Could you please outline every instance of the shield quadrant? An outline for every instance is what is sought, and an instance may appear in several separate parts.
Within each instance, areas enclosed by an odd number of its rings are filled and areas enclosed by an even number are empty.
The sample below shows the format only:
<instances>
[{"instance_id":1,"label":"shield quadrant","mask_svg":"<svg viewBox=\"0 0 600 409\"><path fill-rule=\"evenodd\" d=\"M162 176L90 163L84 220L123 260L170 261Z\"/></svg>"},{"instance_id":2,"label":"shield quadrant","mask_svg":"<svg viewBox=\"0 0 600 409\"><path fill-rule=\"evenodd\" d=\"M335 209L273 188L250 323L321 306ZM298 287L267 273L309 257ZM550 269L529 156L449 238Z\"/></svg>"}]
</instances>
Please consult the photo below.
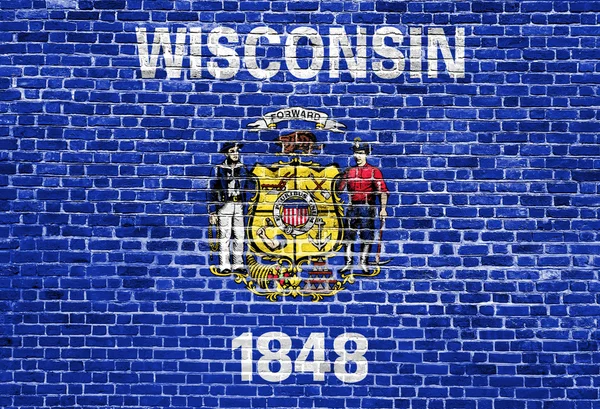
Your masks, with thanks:
<instances>
[{"instance_id":1,"label":"shield quadrant","mask_svg":"<svg viewBox=\"0 0 600 409\"><path fill-rule=\"evenodd\" d=\"M289 162L279 162L270 166L257 164L251 172L256 179L256 191L249 210L248 235L250 252L268 260L287 261L293 265L297 265L303 261L313 258L331 257L342 247L343 229L341 201L335 188L340 176L340 169L334 164L323 166L314 162L303 162L297 158Z\"/></svg>"}]
</instances>

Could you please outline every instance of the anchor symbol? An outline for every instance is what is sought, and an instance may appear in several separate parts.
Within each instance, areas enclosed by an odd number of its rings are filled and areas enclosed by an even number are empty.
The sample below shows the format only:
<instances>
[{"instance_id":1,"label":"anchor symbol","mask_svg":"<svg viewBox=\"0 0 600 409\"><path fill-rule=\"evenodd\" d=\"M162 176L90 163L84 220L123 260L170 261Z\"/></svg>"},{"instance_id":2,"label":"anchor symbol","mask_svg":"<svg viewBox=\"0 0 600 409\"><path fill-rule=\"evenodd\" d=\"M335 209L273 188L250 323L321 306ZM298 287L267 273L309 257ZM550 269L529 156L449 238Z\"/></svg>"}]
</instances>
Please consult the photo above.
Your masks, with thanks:
<instances>
[{"instance_id":1,"label":"anchor symbol","mask_svg":"<svg viewBox=\"0 0 600 409\"><path fill-rule=\"evenodd\" d=\"M317 226L317 234L315 238L309 235L308 238L309 242L314 246L320 251L322 251L331 239L331 235L326 236L324 239L322 235L323 231L323 227L325 224L322 218L318 218L315 223Z\"/></svg>"}]
</instances>

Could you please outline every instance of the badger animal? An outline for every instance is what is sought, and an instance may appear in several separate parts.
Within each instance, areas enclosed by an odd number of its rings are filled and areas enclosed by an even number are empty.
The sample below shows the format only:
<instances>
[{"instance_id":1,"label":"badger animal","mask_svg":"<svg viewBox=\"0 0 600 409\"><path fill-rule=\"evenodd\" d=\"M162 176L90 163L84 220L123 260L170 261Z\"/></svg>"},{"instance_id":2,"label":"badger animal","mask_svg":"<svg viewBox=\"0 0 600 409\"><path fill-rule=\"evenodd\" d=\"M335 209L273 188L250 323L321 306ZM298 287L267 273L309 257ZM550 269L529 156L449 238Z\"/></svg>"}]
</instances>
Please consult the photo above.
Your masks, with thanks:
<instances>
[{"instance_id":1,"label":"badger animal","mask_svg":"<svg viewBox=\"0 0 600 409\"><path fill-rule=\"evenodd\" d=\"M288 134L279 136L275 141L281 148L281 154L294 154L298 153L303 154L312 154L314 150L322 149L322 145L316 145L316 137L312 132L306 131L298 131Z\"/></svg>"}]
</instances>

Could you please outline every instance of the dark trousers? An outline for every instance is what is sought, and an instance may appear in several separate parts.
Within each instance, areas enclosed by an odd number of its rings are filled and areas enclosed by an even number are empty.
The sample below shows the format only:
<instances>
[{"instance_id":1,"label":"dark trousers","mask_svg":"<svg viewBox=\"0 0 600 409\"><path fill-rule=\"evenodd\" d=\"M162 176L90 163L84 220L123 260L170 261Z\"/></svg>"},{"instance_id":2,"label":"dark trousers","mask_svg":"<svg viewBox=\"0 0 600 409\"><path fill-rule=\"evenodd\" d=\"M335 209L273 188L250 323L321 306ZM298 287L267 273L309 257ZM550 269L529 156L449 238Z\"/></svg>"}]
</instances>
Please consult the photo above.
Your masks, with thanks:
<instances>
[{"instance_id":1,"label":"dark trousers","mask_svg":"<svg viewBox=\"0 0 600 409\"><path fill-rule=\"evenodd\" d=\"M345 241L348 246L352 246L358 239L361 244L371 245L375 238L375 223L377 211L377 207L374 205L350 205L346 211L345 224L345 233L346 237Z\"/></svg>"}]
</instances>

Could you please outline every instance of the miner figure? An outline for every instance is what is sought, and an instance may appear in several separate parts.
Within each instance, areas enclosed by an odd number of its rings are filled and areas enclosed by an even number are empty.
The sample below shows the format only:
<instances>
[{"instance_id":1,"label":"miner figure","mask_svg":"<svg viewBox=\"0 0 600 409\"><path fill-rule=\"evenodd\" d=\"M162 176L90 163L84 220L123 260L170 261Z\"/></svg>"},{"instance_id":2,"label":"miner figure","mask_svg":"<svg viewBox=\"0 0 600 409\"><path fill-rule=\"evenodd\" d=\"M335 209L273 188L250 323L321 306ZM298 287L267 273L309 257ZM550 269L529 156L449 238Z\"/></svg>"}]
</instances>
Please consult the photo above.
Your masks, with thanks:
<instances>
[{"instance_id":1,"label":"miner figure","mask_svg":"<svg viewBox=\"0 0 600 409\"><path fill-rule=\"evenodd\" d=\"M387 213L386 209L388 198L388 190L380 169L367 163L367 157L371 152L370 145L362 142L358 137L352 147L356 165L347 169L344 173L339 185L339 191L347 190L350 202L346 210L345 225L345 265L339 272L347 272L352 270L353 264L353 245L359 245L360 257L360 267L364 273L369 273L369 264L368 260L375 237L375 230L376 218L380 219L380 226L383 226ZM379 197L379 207L377 202Z\"/></svg>"},{"instance_id":2,"label":"miner figure","mask_svg":"<svg viewBox=\"0 0 600 409\"><path fill-rule=\"evenodd\" d=\"M244 244L244 208L249 178L249 173L246 167L240 162L240 150L244 145L237 143L225 143L219 152L225 154L225 161L214 168L211 176L208 208L209 212L209 224L217 226L220 272L225 274L234 272L246 272L245 265L243 260Z\"/></svg>"}]
</instances>

